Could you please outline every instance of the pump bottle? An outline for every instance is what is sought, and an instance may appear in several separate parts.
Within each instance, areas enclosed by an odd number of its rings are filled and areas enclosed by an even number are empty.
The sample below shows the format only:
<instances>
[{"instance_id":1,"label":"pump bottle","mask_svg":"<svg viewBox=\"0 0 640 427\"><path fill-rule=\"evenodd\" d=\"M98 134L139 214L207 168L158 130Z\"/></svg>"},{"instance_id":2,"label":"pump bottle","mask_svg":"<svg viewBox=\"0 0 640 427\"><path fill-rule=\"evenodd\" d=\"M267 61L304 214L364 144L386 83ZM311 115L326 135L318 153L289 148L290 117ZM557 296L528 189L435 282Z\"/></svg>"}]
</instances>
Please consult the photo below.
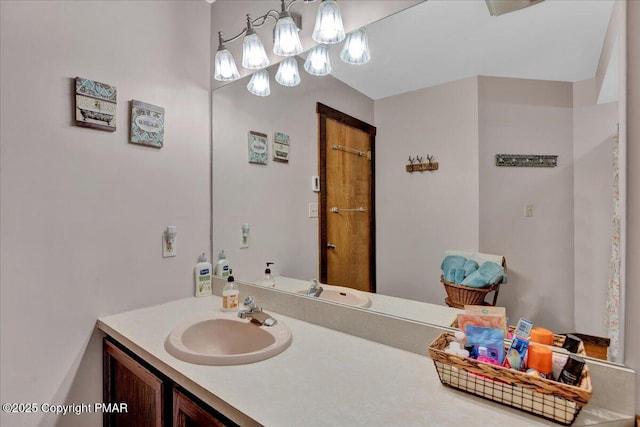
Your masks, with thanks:
<instances>
[{"instance_id":1,"label":"pump bottle","mask_svg":"<svg viewBox=\"0 0 640 427\"><path fill-rule=\"evenodd\" d=\"M262 282L264 286L268 287L275 288L276 284L275 279L272 275L271 272L270 265L275 264L272 262L267 262L266 265L265 273L264 278Z\"/></svg>"}]
</instances>

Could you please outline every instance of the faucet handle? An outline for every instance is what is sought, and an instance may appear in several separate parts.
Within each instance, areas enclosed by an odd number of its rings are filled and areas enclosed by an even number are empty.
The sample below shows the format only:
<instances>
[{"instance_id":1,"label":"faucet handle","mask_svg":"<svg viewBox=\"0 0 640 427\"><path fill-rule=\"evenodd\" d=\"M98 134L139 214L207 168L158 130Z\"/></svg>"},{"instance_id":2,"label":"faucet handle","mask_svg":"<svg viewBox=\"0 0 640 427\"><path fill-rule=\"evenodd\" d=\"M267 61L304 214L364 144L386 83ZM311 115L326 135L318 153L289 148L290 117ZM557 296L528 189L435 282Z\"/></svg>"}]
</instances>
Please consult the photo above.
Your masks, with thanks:
<instances>
[{"instance_id":1,"label":"faucet handle","mask_svg":"<svg viewBox=\"0 0 640 427\"><path fill-rule=\"evenodd\" d=\"M250 310L252 310L256 308L255 297L253 296L247 296L243 301L243 306L247 307Z\"/></svg>"}]
</instances>

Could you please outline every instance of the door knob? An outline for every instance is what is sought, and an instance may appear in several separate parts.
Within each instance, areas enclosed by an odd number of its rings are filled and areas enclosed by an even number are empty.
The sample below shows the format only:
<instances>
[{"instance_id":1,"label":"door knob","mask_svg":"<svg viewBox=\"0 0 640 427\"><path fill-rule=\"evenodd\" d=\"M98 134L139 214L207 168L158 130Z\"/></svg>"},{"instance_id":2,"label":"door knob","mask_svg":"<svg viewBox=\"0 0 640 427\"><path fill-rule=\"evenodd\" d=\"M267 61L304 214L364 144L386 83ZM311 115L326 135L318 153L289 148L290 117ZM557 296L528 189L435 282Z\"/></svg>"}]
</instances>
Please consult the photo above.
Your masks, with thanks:
<instances>
[{"instance_id":1,"label":"door knob","mask_svg":"<svg viewBox=\"0 0 640 427\"><path fill-rule=\"evenodd\" d=\"M327 246L328 249L332 250L336 248L335 244L331 243L328 243Z\"/></svg>"}]
</instances>

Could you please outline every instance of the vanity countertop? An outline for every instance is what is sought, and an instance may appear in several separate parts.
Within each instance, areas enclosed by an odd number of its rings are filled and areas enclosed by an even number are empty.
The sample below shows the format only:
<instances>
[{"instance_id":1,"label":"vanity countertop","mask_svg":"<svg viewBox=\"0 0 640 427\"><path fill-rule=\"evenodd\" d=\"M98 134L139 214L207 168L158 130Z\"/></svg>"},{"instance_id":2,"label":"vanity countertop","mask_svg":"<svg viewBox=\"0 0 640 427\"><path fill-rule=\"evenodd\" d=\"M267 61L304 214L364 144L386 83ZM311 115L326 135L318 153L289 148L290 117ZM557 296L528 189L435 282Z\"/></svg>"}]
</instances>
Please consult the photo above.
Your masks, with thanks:
<instances>
[{"instance_id":1,"label":"vanity countertop","mask_svg":"<svg viewBox=\"0 0 640 427\"><path fill-rule=\"evenodd\" d=\"M275 357L256 363L233 366L202 366L179 361L165 351L164 342L168 334L180 323L198 316L220 312L221 298L213 296L201 298L190 297L160 305L99 318L98 328L111 336L183 387L241 425L288 426L483 426L547 426L556 424L498 404L445 387L440 382L432 361L426 356L428 343L424 341L425 355L416 354L315 325L269 311L277 319L287 324L293 332L293 342L289 348ZM593 425L605 419L584 409L574 425Z\"/></svg>"}]
</instances>

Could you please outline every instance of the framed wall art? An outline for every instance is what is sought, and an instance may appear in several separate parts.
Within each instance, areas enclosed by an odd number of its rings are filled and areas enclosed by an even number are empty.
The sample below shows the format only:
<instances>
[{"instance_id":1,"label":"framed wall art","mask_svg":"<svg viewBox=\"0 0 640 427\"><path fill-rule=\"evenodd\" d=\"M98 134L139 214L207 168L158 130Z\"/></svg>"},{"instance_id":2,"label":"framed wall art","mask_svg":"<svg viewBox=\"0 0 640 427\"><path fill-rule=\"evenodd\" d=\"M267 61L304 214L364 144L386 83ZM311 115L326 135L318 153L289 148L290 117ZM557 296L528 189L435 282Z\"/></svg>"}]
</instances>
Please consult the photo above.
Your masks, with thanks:
<instances>
[{"instance_id":1,"label":"framed wall art","mask_svg":"<svg viewBox=\"0 0 640 427\"><path fill-rule=\"evenodd\" d=\"M164 108L132 99L131 104L131 116L130 143L149 146L162 149L164 141L165 113Z\"/></svg>"},{"instance_id":2,"label":"framed wall art","mask_svg":"<svg viewBox=\"0 0 640 427\"><path fill-rule=\"evenodd\" d=\"M289 159L290 144L290 140L289 135L279 132L274 132L273 149L273 160L279 162L288 163Z\"/></svg>"},{"instance_id":3,"label":"framed wall art","mask_svg":"<svg viewBox=\"0 0 640 427\"><path fill-rule=\"evenodd\" d=\"M250 163L266 165L268 160L268 136L265 134L253 131L250 130L248 139L249 161Z\"/></svg>"},{"instance_id":4,"label":"framed wall art","mask_svg":"<svg viewBox=\"0 0 640 427\"><path fill-rule=\"evenodd\" d=\"M75 77L75 124L79 126L103 130L112 131L116 131L116 118L117 92L115 87L108 84L95 81L79 77Z\"/></svg>"}]
</instances>

